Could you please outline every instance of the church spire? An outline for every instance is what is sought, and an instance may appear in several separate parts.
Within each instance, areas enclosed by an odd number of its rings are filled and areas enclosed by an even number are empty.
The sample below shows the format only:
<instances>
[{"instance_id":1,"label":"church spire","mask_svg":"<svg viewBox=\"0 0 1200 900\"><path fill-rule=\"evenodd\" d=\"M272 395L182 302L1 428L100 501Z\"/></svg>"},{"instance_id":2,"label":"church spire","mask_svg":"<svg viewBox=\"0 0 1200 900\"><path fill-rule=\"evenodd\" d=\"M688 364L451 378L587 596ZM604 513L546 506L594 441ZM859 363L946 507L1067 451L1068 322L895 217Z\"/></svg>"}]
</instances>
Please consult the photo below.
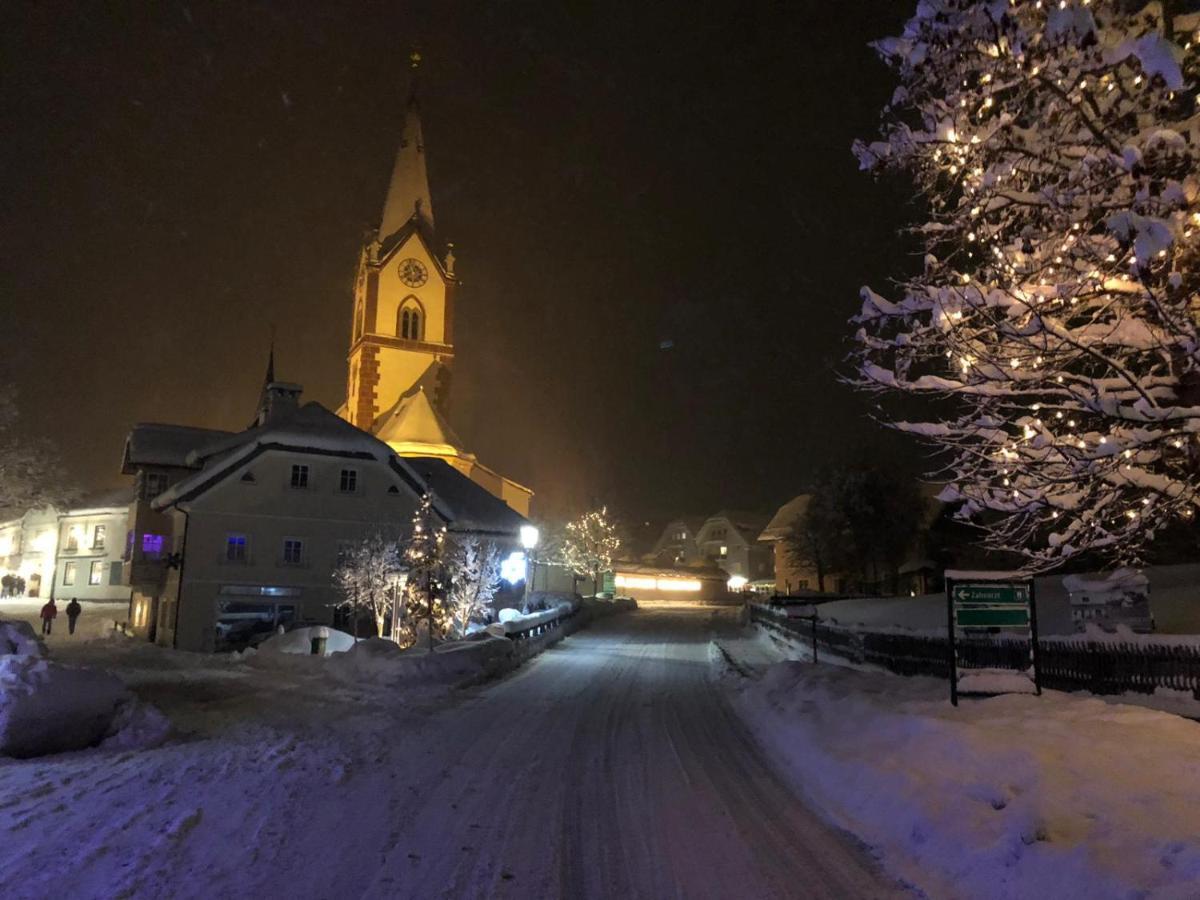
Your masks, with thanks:
<instances>
[{"instance_id":1,"label":"church spire","mask_svg":"<svg viewBox=\"0 0 1200 900\"><path fill-rule=\"evenodd\" d=\"M417 71L422 57L415 50L410 56L411 72L411 88L406 107L402 134L385 203L378 236L380 240L385 240L405 225L414 215L418 216L422 225L431 231L433 227L433 215L427 174L425 154L417 97Z\"/></svg>"}]
</instances>

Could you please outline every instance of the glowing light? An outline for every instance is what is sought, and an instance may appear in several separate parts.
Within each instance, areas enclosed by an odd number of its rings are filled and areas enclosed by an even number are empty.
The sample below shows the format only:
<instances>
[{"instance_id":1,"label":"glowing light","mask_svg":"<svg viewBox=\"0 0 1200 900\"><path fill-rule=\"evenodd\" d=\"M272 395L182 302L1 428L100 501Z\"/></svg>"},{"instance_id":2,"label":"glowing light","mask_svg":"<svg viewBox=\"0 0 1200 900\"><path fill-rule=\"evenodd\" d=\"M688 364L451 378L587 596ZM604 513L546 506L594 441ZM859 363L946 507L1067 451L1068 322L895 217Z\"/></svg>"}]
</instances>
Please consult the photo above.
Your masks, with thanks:
<instances>
[{"instance_id":1,"label":"glowing light","mask_svg":"<svg viewBox=\"0 0 1200 900\"><path fill-rule=\"evenodd\" d=\"M33 542L34 549L41 553L49 553L54 551L57 537L56 532L47 530L43 532L36 537Z\"/></svg>"},{"instance_id":2,"label":"glowing light","mask_svg":"<svg viewBox=\"0 0 1200 900\"><path fill-rule=\"evenodd\" d=\"M526 567L526 559L524 551L514 551L501 562L500 570L501 578L510 584L515 584L525 579Z\"/></svg>"},{"instance_id":3,"label":"glowing light","mask_svg":"<svg viewBox=\"0 0 1200 900\"><path fill-rule=\"evenodd\" d=\"M633 589L650 590L669 592L698 592L702 590L702 584L699 580L675 577L655 577L623 574L617 573L614 580L615 586Z\"/></svg>"},{"instance_id":4,"label":"glowing light","mask_svg":"<svg viewBox=\"0 0 1200 900\"><path fill-rule=\"evenodd\" d=\"M537 546L540 537L538 528L532 525L524 525L520 527L520 541L522 546L527 550L533 549Z\"/></svg>"},{"instance_id":5,"label":"glowing light","mask_svg":"<svg viewBox=\"0 0 1200 900\"><path fill-rule=\"evenodd\" d=\"M735 592L739 592L743 590L748 583L748 579L746 577L739 575L735 575L728 578L727 585L729 590Z\"/></svg>"}]
</instances>

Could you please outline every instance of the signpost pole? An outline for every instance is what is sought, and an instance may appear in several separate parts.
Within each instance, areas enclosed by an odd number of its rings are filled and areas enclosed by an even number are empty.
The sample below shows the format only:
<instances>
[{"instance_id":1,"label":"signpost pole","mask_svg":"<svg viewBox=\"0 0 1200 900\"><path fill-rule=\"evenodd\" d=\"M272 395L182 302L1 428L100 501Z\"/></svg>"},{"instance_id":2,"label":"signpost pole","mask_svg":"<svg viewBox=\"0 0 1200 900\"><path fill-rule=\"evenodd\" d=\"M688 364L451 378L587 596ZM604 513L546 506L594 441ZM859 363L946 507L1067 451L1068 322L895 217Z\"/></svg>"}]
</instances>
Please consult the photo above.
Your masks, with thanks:
<instances>
[{"instance_id":1,"label":"signpost pole","mask_svg":"<svg viewBox=\"0 0 1200 900\"><path fill-rule=\"evenodd\" d=\"M946 579L945 585L947 601L949 664L951 703L954 707L958 705L956 652L955 639L955 624L953 594L953 583L952 579Z\"/></svg>"},{"instance_id":2,"label":"signpost pole","mask_svg":"<svg viewBox=\"0 0 1200 900\"><path fill-rule=\"evenodd\" d=\"M1030 634L1032 662L1036 695L1041 696L1040 663L1038 640L1037 610L1034 581L1031 577L1029 581Z\"/></svg>"}]
</instances>

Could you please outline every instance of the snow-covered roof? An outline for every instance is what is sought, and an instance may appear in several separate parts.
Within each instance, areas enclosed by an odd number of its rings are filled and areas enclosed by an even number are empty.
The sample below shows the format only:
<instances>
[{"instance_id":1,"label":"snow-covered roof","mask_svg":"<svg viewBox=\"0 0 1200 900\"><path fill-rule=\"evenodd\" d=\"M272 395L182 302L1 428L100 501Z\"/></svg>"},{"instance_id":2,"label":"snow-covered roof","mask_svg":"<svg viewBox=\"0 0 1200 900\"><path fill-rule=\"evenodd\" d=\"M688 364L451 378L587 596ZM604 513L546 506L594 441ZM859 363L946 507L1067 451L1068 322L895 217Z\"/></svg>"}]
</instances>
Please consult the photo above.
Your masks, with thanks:
<instances>
[{"instance_id":1,"label":"snow-covered roof","mask_svg":"<svg viewBox=\"0 0 1200 900\"><path fill-rule=\"evenodd\" d=\"M809 503L811 495L803 494L795 497L780 507L758 536L757 541L772 542L785 539L796 522L805 512Z\"/></svg>"},{"instance_id":2,"label":"snow-covered roof","mask_svg":"<svg viewBox=\"0 0 1200 900\"><path fill-rule=\"evenodd\" d=\"M231 432L214 429L156 423L137 423L131 430L126 440L122 471L126 474L132 474L138 466L150 465L176 467L189 467L187 456L199 447L230 436Z\"/></svg>"},{"instance_id":3,"label":"snow-covered roof","mask_svg":"<svg viewBox=\"0 0 1200 900\"><path fill-rule=\"evenodd\" d=\"M62 514L66 516L81 514L93 510L128 507L133 501L136 495L135 489L131 484L121 487L94 491L87 493Z\"/></svg>"},{"instance_id":4,"label":"snow-covered roof","mask_svg":"<svg viewBox=\"0 0 1200 900\"><path fill-rule=\"evenodd\" d=\"M441 459L425 457L403 459L428 486L433 496L439 501L439 510L445 509L449 531L477 532L517 537L522 525L528 524L528 520L495 496Z\"/></svg>"},{"instance_id":5,"label":"snow-covered roof","mask_svg":"<svg viewBox=\"0 0 1200 900\"><path fill-rule=\"evenodd\" d=\"M456 433L432 403L423 385L419 383L415 391L406 394L376 420L373 432L377 438L390 444L426 444L439 448L461 450L462 444Z\"/></svg>"},{"instance_id":6,"label":"snow-covered roof","mask_svg":"<svg viewBox=\"0 0 1200 900\"><path fill-rule=\"evenodd\" d=\"M268 449L287 449L295 452L330 453L389 462L396 471L418 495L425 490L424 484L404 460L397 459L388 445L345 421L318 403L310 402L275 420L223 438L189 454L189 464L204 467L200 472L176 484L153 501L154 506L161 509L176 502L196 496L221 480L240 464Z\"/></svg>"}]
</instances>

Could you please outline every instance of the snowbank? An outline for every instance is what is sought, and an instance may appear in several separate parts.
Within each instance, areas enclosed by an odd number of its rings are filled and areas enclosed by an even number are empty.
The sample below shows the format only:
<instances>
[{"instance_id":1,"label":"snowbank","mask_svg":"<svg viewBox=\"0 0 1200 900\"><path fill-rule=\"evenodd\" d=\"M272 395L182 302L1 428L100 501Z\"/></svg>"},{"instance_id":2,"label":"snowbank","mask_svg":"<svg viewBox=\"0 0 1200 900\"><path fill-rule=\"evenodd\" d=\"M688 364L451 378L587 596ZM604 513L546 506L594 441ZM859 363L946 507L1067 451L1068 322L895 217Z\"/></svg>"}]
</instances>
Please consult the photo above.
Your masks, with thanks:
<instances>
[{"instance_id":1,"label":"snowbank","mask_svg":"<svg viewBox=\"0 0 1200 900\"><path fill-rule=\"evenodd\" d=\"M328 665L333 675L352 682L370 681L379 684L418 684L441 683L455 684L485 678L503 669L513 651L512 642L503 638L487 637L483 639L438 644L431 653L427 648L415 647L404 650L389 640L374 638L360 642L348 652L329 658Z\"/></svg>"},{"instance_id":2,"label":"snowbank","mask_svg":"<svg viewBox=\"0 0 1200 900\"><path fill-rule=\"evenodd\" d=\"M36 635L33 628L28 622L20 621L0 621L0 656L11 654L41 657L45 652L44 646Z\"/></svg>"},{"instance_id":3,"label":"snowbank","mask_svg":"<svg viewBox=\"0 0 1200 900\"><path fill-rule=\"evenodd\" d=\"M1139 896L1192 897L1200 877L1200 837L1195 814L1200 805L1200 724L1163 713L1050 691L1040 698L1011 695L948 705L945 682L923 678L901 678L802 662L783 662L770 667L760 682L737 681L735 706L769 752L790 772L798 790L831 819L878 849L886 866L934 896L1100 898Z\"/></svg>"},{"instance_id":4,"label":"snowbank","mask_svg":"<svg viewBox=\"0 0 1200 900\"><path fill-rule=\"evenodd\" d=\"M0 657L0 756L29 757L90 747L131 723L136 700L119 679L99 671L61 666L36 656L9 654Z\"/></svg>"},{"instance_id":5,"label":"snowbank","mask_svg":"<svg viewBox=\"0 0 1200 900\"><path fill-rule=\"evenodd\" d=\"M354 647L356 639L351 635L327 626L308 626L295 629L272 637L263 642L258 649L262 652L273 653L312 655L311 645L313 637L326 636L325 656L348 651Z\"/></svg>"}]
</instances>

